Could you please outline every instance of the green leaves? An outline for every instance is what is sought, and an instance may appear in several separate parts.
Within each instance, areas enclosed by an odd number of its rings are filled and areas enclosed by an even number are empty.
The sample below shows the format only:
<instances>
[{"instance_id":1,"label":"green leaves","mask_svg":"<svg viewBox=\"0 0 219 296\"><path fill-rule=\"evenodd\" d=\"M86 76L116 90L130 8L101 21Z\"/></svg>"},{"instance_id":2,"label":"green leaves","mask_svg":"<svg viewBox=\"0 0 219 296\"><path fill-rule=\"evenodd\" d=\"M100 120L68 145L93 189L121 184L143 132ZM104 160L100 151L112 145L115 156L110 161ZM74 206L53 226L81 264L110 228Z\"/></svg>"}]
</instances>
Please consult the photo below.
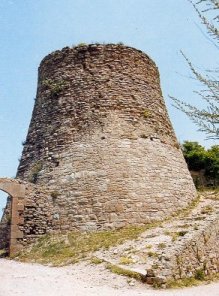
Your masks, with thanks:
<instances>
[{"instance_id":1,"label":"green leaves","mask_svg":"<svg viewBox=\"0 0 219 296\"><path fill-rule=\"evenodd\" d=\"M203 170L206 178L213 181L213 185L215 186L219 185L219 145L215 145L211 147L211 148L207 150L202 146L196 142L185 141L182 145L182 150L189 169L189 170L194 171L198 171Z\"/></svg>"},{"instance_id":2,"label":"green leaves","mask_svg":"<svg viewBox=\"0 0 219 296\"><path fill-rule=\"evenodd\" d=\"M215 139L219 139L219 70L217 66L213 69L208 69L204 71L200 72L193 64L189 58L182 52L181 52L189 67L193 77L200 83L200 90L193 91L196 93L198 99L197 104L190 104L180 99L170 96L173 101L173 105L178 109L185 113L199 128L199 130L207 134L207 138ZM219 4L218 0L201 0L197 1L193 0L188 0L193 6L206 30L207 38L210 40L217 51L219 48L219 29L218 25L219 19L218 12L219 8ZM218 60L216 60L214 65L218 65Z\"/></svg>"}]
</instances>

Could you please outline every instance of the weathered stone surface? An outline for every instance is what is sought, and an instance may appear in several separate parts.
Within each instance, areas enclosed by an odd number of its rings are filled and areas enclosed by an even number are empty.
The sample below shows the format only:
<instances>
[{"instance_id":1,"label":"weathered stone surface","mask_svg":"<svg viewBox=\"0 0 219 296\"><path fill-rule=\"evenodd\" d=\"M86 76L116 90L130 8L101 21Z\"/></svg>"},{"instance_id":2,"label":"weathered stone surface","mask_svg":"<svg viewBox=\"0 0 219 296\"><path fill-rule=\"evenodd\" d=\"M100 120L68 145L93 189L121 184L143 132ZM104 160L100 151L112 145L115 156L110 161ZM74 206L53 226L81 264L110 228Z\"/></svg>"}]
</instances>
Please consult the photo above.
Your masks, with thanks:
<instances>
[{"instance_id":1,"label":"weathered stone surface","mask_svg":"<svg viewBox=\"0 0 219 296\"><path fill-rule=\"evenodd\" d=\"M60 219L60 228L64 229L66 225L71 229L90 229L90 222L95 223L95 229L120 227L120 225L139 224L161 219L186 206L195 196L195 189L169 120L160 88L159 81L159 75L156 64L145 54L128 46L112 45L92 45L73 48L65 48L61 51L57 51L47 56L40 65L37 95L32 118L17 175L20 179L27 180L33 179L38 185L48 185L50 189L58 193L53 202Z\"/></svg>"},{"instance_id":2,"label":"weathered stone surface","mask_svg":"<svg viewBox=\"0 0 219 296\"><path fill-rule=\"evenodd\" d=\"M40 65L37 95L31 121L17 174L17 181L20 185L11 192L5 187L1 189L9 193L14 204L14 211L9 201L5 212L11 213L14 239L14 228L18 227L17 236L17 244L24 245L34 241L38 236L50 232L77 230L88 231L121 227L133 224L142 224L162 219L187 206L196 196L195 188L178 144L166 110L160 87L159 75L156 65L145 53L129 47L111 44L107 45L90 45L57 51L47 56ZM5 238L8 230L1 225ZM25 199L19 199L25 195Z\"/></svg>"},{"instance_id":3,"label":"weathered stone surface","mask_svg":"<svg viewBox=\"0 0 219 296\"><path fill-rule=\"evenodd\" d=\"M160 225L141 234L137 241L127 241L119 246L113 247L108 250L101 250L96 252L94 256L110 263L127 269L130 271L139 271L140 274L145 274L147 283L162 286L167 282L185 278L197 277L197 274L206 275L212 275L219 272L219 198L216 194L202 196L200 202L192 209L187 212L160 224ZM121 258L129 258L129 264L121 266Z\"/></svg>"},{"instance_id":4,"label":"weathered stone surface","mask_svg":"<svg viewBox=\"0 0 219 296\"><path fill-rule=\"evenodd\" d=\"M25 186L22 181L5 178L0 178L0 190L2 190L10 195L10 201L9 198L7 203L8 207L6 209L0 224L0 249L9 249L11 256L17 250L19 249L18 245L18 240L24 237L23 231L19 227L23 219L23 213L24 205L23 205L25 197Z\"/></svg>"}]
</instances>

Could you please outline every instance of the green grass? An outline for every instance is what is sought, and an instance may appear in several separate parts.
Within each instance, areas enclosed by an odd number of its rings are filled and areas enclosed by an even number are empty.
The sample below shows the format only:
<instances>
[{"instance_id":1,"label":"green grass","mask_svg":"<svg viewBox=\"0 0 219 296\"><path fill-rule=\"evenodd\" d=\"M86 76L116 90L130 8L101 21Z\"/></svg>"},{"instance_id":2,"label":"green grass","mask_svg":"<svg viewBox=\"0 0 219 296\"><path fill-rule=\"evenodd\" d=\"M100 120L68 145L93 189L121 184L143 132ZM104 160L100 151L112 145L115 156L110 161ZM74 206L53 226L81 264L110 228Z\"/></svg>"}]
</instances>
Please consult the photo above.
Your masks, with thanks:
<instances>
[{"instance_id":1,"label":"green grass","mask_svg":"<svg viewBox=\"0 0 219 296\"><path fill-rule=\"evenodd\" d=\"M96 265L100 264L104 262L104 260L97 257L92 257L90 260L91 263Z\"/></svg>"},{"instance_id":2,"label":"green grass","mask_svg":"<svg viewBox=\"0 0 219 296\"><path fill-rule=\"evenodd\" d=\"M201 284L201 281L196 279L193 276L192 278L188 278L172 281L168 281L166 285L166 288L180 288L187 287L196 286Z\"/></svg>"},{"instance_id":3,"label":"green grass","mask_svg":"<svg viewBox=\"0 0 219 296\"><path fill-rule=\"evenodd\" d=\"M113 230L94 232L87 233L75 232L70 232L67 234L46 235L40 238L36 243L19 254L17 258L22 261L27 261L43 263L44 264L63 265L75 263L86 258L87 259L92 257L92 253L100 249L106 249L123 243L128 240L135 240L144 232L149 229L161 226L163 222L169 221L178 215L183 215L187 214L196 206L199 201L199 197L198 197L190 203L187 208L180 211L162 221L152 223L141 226L131 226L119 229ZM149 252L149 256L157 256L153 252Z\"/></svg>"},{"instance_id":4,"label":"green grass","mask_svg":"<svg viewBox=\"0 0 219 296\"><path fill-rule=\"evenodd\" d=\"M208 199L217 200L219 200L219 187L215 188L208 188L198 189L198 192L203 195ZM207 196L204 195L207 194Z\"/></svg>"},{"instance_id":5,"label":"green grass","mask_svg":"<svg viewBox=\"0 0 219 296\"><path fill-rule=\"evenodd\" d=\"M199 204L200 200L200 195L196 195L198 196L190 202L186 208L182 209L180 209L173 214L169 219L170 221L172 217L173 218L180 216L178 217L184 217L186 216Z\"/></svg>"},{"instance_id":6,"label":"green grass","mask_svg":"<svg viewBox=\"0 0 219 296\"><path fill-rule=\"evenodd\" d=\"M120 258L119 262L121 265L125 265L132 264L133 263L133 259L132 258L123 256L123 257Z\"/></svg>"},{"instance_id":7,"label":"green grass","mask_svg":"<svg viewBox=\"0 0 219 296\"><path fill-rule=\"evenodd\" d=\"M179 231L177 232L172 232L169 234L172 238L172 242L176 241L179 237L181 237L185 236L188 232L189 231Z\"/></svg>"},{"instance_id":8,"label":"green grass","mask_svg":"<svg viewBox=\"0 0 219 296\"><path fill-rule=\"evenodd\" d=\"M158 246L159 249L163 249L166 248L166 244L164 243L159 243Z\"/></svg>"},{"instance_id":9,"label":"green grass","mask_svg":"<svg viewBox=\"0 0 219 296\"><path fill-rule=\"evenodd\" d=\"M182 288L186 287L197 286L203 283L210 283L210 282L219 280L219 273L214 274L206 276L204 276L203 272L199 270L198 269L194 277L181 279L179 280L169 280L166 285L166 288Z\"/></svg>"},{"instance_id":10,"label":"green grass","mask_svg":"<svg viewBox=\"0 0 219 296\"><path fill-rule=\"evenodd\" d=\"M144 246L148 249L151 249L153 247L151 244L149 245Z\"/></svg>"},{"instance_id":11,"label":"green grass","mask_svg":"<svg viewBox=\"0 0 219 296\"><path fill-rule=\"evenodd\" d=\"M159 255L155 252L150 251L146 253L148 254L147 255L150 257L157 258L158 256Z\"/></svg>"},{"instance_id":12,"label":"green grass","mask_svg":"<svg viewBox=\"0 0 219 296\"><path fill-rule=\"evenodd\" d=\"M0 249L0 257L2 257L6 256L7 252L5 249Z\"/></svg>"},{"instance_id":13,"label":"green grass","mask_svg":"<svg viewBox=\"0 0 219 296\"><path fill-rule=\"evenodd\" d=\"M138 227L136 226L113 230L87 233L71 232L66 235L56 234L58 235L47 235L39 239L33 246L19 254L18 259L25 261L31 261L43 263L51 263L54 265L59 265L66 264L75 263L83 259L91 257L92 253L100 249L107 249L112 246L115 246L121 244L127 240L132 240L137 239L140 234L150 228L157 226L156 222L155 224L150 224L143 226Z\"/></svg>"},{"instance_id":14,"label":"green grass","mask_svg":"<svg viewBox=\"0 0 219 296\"><path fill-rule=\"evenodd\" d=\"M197 280L204 280L205 276L204 270L203 269L200 269L196 270L194 278Z\"/></svg>"},{"instance_id":15,"label":"green grass","mask_svg":"<svg viewBox=\"0 0 219 296\"><path fill-rule=\"evenodd\" d=\"M145 281L145 277L139 273L137 272L128 270L112 264L108 264L107 266L107 270L108 269L113 273L124 276L132 278L135 278L137 280L145 282L143 281Z\"/></svg>"},{"instance_id":16,"label":"green grass","mask_svg":"<svg viewBox=\"0 0 219 296\"><path fill-rule=\"evenodd\" d=\"M197 192L203 193L207 192L207 193L211 192L209 193L216 193L214 194L219 193L219 186L215 187L217 188L211 188L205 187L200 189L196 189L199 191Z\"/></svg>"}]
</instances>

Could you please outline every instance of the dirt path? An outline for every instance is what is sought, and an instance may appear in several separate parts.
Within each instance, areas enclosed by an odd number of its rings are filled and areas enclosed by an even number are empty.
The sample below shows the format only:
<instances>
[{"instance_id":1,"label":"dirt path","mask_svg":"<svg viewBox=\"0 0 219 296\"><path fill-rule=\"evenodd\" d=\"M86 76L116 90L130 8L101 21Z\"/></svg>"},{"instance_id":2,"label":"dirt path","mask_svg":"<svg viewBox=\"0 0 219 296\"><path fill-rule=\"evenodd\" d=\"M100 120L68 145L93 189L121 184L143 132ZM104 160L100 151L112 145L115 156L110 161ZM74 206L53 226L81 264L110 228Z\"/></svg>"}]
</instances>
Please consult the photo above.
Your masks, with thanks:
<instances>
[{"instance_id":1,"label":"dirt path","mask_svg":"<svg viewBox=\"0 0 219 296\"><path fill-rule=\"evenodd\" d=\"M213 296L219 296L219 283L213 283L208 285L180 290L158 291L154 290L147 286L137 282L132 282L133 286L128 283L126 278L115 275L105 270L103 266L99 265L98 266L83 264L58 268L39 265L37 264L21 263L4 259L0 259L0 296L72 296L70 295L79 296L144 296L204 296L208 295Z\"/></svg>"}]
</instances>

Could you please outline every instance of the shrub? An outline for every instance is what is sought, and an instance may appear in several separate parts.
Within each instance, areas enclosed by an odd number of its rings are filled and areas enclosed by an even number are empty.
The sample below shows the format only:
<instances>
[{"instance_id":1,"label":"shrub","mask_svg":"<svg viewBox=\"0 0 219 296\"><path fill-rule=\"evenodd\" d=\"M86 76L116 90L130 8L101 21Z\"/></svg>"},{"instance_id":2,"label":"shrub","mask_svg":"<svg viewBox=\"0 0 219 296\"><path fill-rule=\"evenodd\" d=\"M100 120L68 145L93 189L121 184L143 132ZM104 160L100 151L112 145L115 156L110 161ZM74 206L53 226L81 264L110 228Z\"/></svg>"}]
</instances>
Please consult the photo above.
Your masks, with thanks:
<instances>
[{"instance_id":1,"label":"shrub","mask_svg":"<svg viewBox=\"0 0 219 296\"><path fill-rule=\"evenodd\" d=\"M203 269L200 269L196 270L194 278L201 281L204 280L205 276L204 270Z\"/></svg>"},{"instance_id":2,"label":"shrub","mask_svg":"<svg viewBox=\"0 0 219 296\"><path fill-rule=\"evenodd\" d=\"M43 85L47 87L50 91L50 95L51 97L55 97L57 96L63 91L67 84L66 83L64 80L54 81L50 79L46 79L43 81Z\"/></svg>"}]
</instances>

